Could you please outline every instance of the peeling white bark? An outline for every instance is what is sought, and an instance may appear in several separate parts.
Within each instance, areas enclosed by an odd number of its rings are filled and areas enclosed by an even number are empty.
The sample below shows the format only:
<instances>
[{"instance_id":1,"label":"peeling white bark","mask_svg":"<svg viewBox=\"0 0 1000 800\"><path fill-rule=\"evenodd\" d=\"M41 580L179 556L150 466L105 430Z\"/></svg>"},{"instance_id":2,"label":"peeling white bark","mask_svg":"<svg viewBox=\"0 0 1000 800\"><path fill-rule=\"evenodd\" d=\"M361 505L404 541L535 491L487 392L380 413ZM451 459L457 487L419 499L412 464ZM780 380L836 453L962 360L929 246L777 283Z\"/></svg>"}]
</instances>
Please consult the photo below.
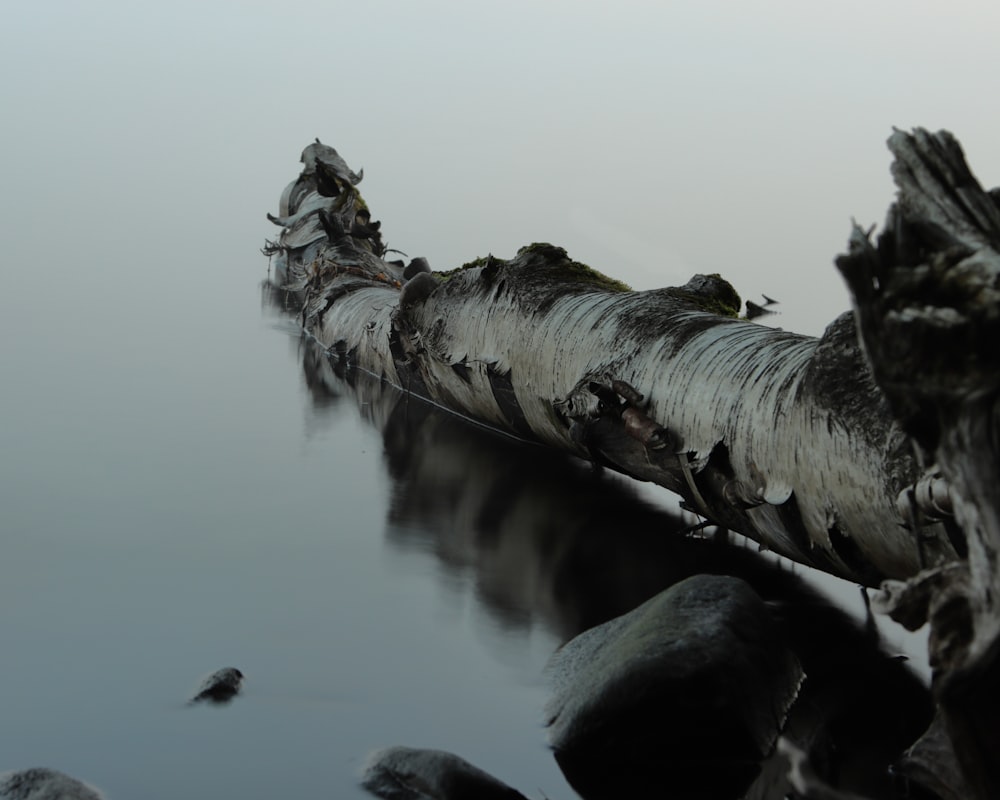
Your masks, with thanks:
<instances>
[{"instance_id":1,"label":"peeling white bark","mask_svg":"<svg viewBox=\"0 0 1000 800\"><path fill-rule=\"evenodd\" d=\"M850 319L838 320L822 340L786 333L713 313L739 300L723 280L699 275L685 287L644 292L617 291L607 279L570 262L563 251L548 245L529 246L508 262L491 257L448 275L420 275L400 289L401 269L374 256L367 244L348 235L316 241L322 212L339 216L333 232L349 229L360 200L344 164L335 207L324 201L316 188L285 190L294 199L282 221L293 221L273 250L288 257L287 284L307 290L302 323L320 342L358 367L466 416L586 457L680 493L693 510L798 561L871 585L886 577L904 578L954 553L939 524L927 521L921 535L935 546L923 548L899 511L897 499L921 474L861 360ZM613 381L623 381L646 397L640 408L610 391ZM299 184L315 185L315 173L303 172ZM302 161L316 162L308 149Z\"/></svg>"}]
</instances>

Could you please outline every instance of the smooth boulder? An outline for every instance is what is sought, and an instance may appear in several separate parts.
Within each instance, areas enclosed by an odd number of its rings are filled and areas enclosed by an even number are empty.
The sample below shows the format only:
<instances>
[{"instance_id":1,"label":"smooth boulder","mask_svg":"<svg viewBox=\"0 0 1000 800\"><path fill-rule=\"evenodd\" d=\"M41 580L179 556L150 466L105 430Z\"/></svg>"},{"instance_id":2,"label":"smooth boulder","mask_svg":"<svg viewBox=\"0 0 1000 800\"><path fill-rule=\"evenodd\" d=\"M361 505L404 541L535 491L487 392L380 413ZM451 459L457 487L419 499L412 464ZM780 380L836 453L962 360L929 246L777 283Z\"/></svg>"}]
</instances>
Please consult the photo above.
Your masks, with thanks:
<instances>
[{"instance_id":1,"label":"smooth boulder","mask_svg":"<svg viewBox=\"0 0 1000 800\"><path fill-rule=\"evenodd\" d=\"M674 585L628 613L587 631L566 643L552 658L549 669L555 687L547 707L550 741L558 762L572 785L587 799L623 797L659 784L673 797L736 797L754 780L761 760L772 750L804 675L767 606L744 580L727 576L695 575Z\"/></svg>"},{"instance_id":2,"label":"smooth boulder","mask_svg":"<svg viewBox=\"0 0 1000 800\"><path fill-rule=\"evenodd\" d=\"M92 787L59 771L47 768L38 767L0 774L0 797L4 800L103 800L104 796Z\"/></svg>"},{"instance_id":3,"label":"smooth boulder","mask_svg":"<svg viewBox=\"0 0 1000 800\"><path fill-rule=\"evenodd\" d=\"M386 800L527 800L522 794L465 760L447 751L396 746L377 751L370 757L362 776L362 786L371 793Z\"/></svg>"}]
</instances>

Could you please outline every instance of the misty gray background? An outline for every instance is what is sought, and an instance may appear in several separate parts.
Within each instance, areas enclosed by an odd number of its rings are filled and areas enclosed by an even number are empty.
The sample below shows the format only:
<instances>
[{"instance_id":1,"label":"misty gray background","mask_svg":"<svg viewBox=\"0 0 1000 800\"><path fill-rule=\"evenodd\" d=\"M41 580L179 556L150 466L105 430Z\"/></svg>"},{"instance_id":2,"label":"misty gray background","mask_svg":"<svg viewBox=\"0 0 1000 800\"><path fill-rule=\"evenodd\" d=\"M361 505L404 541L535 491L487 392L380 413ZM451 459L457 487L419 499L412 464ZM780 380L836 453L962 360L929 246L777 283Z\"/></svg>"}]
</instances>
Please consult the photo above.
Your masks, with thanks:
<instances>
[{"instance_id":1,"label":"misty gray background","mask_svg":"<svg viewBox=\"0 0 1000 800\"><path fill-rule=\"evenodd\" d=\"M391 245L446 269L489 252L504 258L531 241L549 241L640 289L678 284L696 272L721 272L749 299L763 291L782 300L780 326L813 334L849 303L831 260L844 247L852 215L865 225L880 223L893 193L884 141L894 127L949 128L961 139L974 170L988 186L1000 183L995 75L1000 74L1000 9L992 2L593 2L182 2L5 3L0 19L3 96L2 212L8 284L4 302L62 279L79 280L78 254L103 252L108 259L84 272L128 297L122 271L150 270L150 254L174 253L165 282L203 281L211 291L254 270L253 245L270 232L263 216L295 173L300 150L316 136L335 146L354 168L366 167L363 190ZM122 210L138 206L145 214L124 219Z\"/></svg>"},{"instance_id":2,"label":"misty gray background","mask_svg":"<svg viewBox=\"0 0 1000 800\"><path fill-rule=\"evenodd\" d=\"M307 402L292 327L261 312L258 285L268 265L259 252L282 188L298 174L301 148L318 136L366 174L362 189L389 244L444 270L490 252L506 258L531 241L548 241L638 289L683 283L695 272L720 272L751 300L763 291L782 301L770 324L814 335L850 304L831 260L845 245L851 220L880 224L893 193L884 141L894 125L952 129L985 185L1000 184L998 6L991 2L663 3L520 2L497 3L36 2L0 6L0 611L0 770L46 763L93 781L114 797L224 797L363 796L353 780L367 749L397 742L454 749L532 796L571 797L543 745L541 667L557 641L549 631L504 629L472 600L472 587L427 555L382 547L388 493L379 435L353 414L322 413ZM230 663L248 672L248 697L220 713L179 708L200 674Z\"/></svg>"}]
</instances>

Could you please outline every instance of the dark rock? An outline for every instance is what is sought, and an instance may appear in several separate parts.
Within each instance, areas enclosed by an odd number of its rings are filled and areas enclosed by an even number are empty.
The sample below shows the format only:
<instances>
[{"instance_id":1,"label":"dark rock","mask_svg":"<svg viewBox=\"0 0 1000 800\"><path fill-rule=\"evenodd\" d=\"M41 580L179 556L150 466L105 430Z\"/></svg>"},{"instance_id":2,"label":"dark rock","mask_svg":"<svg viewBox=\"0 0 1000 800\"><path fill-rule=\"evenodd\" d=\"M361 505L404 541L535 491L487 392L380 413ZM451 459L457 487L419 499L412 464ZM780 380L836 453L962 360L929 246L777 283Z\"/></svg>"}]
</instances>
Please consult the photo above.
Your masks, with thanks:
<instances>
[{"instance_id":1,"label":"dark rock","mask_svg":"<svg viewBox=\"0 0 1000 800\"><path fill-rule=\"evenodd\" d=\"M191 699L191 703L207 702L214 704L225 704L231 701L240 691L245 676L239 669L228 667L218 670L205 678L197 694Z\"/></svg>"},{"instance_id":2,"label":"dark rock","mask_svg":"<svg viewBox=\"0 0 1000 800\"><path fill-rule=\"evenodd\" d=\"M24 770L0 774L0 798L7 800L103 800L103 796L100 792L84 783L56 770L45 768L30 768Z\"/></svg>"},{"instance_id":3,"label":"dark rock","mask_svg":"<svg viewBox=\"0 0 1000 800\"><path fill-rule=\"evenodd\" d=\"M553 658L550 667L556 686L548 707L550 740L560 765L572 785L587 799L641 796L651 786L660 785L674 797L737 797L755 777L760 760L771 750L802 681L801 668L763 601L744 581L732 577L699 575L681 581L632 611L584 633L567 643Z\"/></svg>"},{"instance_id":4,"label":"dark rock","mask_svg":"<svg viewBox=\"0 0 1000 800\"><path fill-rule=\"evenodd\" d=\"M461 758L446 751L401 747L397 746L378 751L371 756L362 776L362 786L371 793L387 800L527 800L522 794Z\"/></svg>"}]
</instances>

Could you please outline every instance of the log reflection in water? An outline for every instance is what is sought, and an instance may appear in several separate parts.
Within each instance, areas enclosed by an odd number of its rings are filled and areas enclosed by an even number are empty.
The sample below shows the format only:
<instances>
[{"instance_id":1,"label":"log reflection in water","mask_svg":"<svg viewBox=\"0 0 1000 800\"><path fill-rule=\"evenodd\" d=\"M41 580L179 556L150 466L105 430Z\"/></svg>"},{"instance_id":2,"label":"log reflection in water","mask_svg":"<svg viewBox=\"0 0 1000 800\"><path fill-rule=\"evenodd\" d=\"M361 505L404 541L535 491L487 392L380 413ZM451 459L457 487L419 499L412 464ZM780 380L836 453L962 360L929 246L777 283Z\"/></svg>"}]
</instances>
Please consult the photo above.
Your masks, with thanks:
<instances>
[{"instance_id":1,"label":"log reflection in water","mask_svg":"<svg viewBox=\"0 0 1000 800\"><path fill-rule=\"evenodd\" d=\"M334 397L352 399L363 418L382 433L393 489L387 538L392 545L432 551L449 569L472 573L482 606L508 625L544 624L565 639L630 610L674 583L700 573L742 577L768 605L807 675L798 700L790 711L784 735L807 753L819 775L833 786L877 798L897 797L889 767L930 722L929 692L903 662L884 653L873 628L862 628L812 588L800 576L723 537L694 538L678 535L688 521L641 500L625 482L600 475L577 461L498 435L433 407L367 375L353 375L343 362L306 340L302 348L306 383L318 408ZM744 796L777 800L790 792L780 756L773 756ZM577 775L575 787L585 799L604 796ZM672 790L670 770L661 770L661 783L649 791ZM669 762L669 752L657 753L659 767ZM656 752L655 743L646 742L646 752Z\"/></svg>"}]
</instances>

